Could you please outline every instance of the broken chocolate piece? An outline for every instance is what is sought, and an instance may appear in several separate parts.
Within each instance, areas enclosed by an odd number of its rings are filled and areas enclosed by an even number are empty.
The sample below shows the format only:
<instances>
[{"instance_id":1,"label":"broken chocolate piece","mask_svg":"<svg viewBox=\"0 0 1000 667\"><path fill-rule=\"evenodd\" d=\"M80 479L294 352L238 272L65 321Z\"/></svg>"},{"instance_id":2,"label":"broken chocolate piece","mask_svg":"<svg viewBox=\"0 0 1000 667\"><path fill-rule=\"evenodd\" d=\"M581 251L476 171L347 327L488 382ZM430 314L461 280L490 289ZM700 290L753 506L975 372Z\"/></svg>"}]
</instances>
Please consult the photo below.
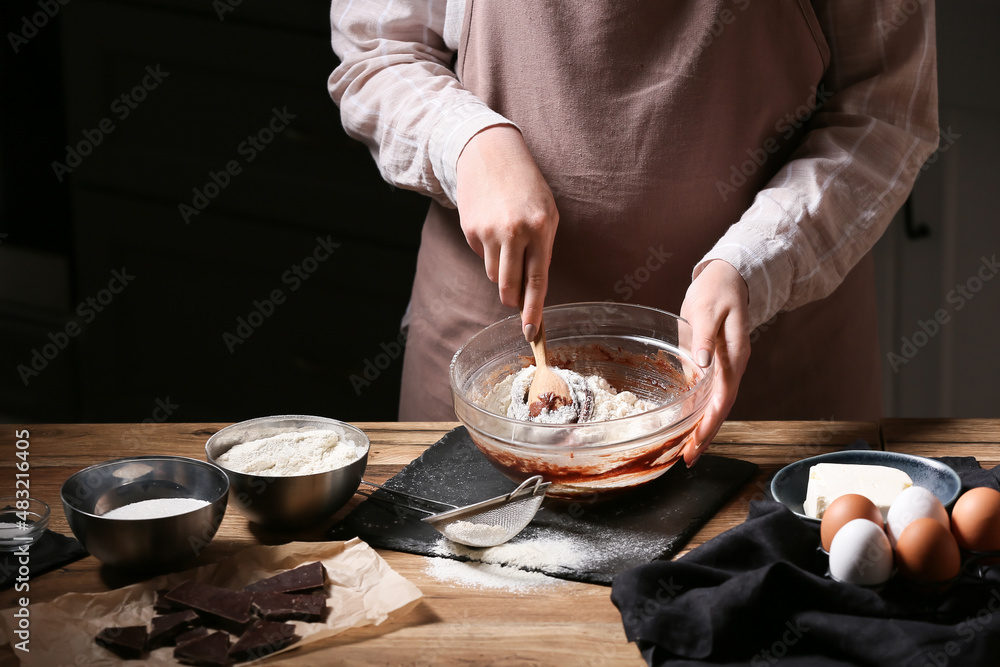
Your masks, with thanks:
<instances>
[{"instance_id":1,"label":"broken chocolate piece","mask_svg":"<svg viewBox=\"0 0 1000 667\"><path fill-rule=\"evenodd\" d=\"M247 592L281 592L286 593L304 591L322 587L326 582L326 572L322 562L316 561L245 586L243 590Z\"/></svg>"},{"instance_id":2,"label":"broken chocolate piece","mask_svg":"<svg viewBox=\"0 0 1000 667\"><path fill-rule=\"evenodd\" d=\"M160 614L164 614L182 610L179 606L164 597L169 591L169 589L161 589L156 591L155 599L153 605L153 609Z\"/></svg>"},{"instance_id":3,"label":"broken chocolate piece","mask_svg":"<svg viewBox=\"0 0 1000 667\"><path fill-rule=\"evenodd\" d=\"M261 618L273 621L299 620L310 621L319 621L326 607L326 595L321 593L305 594L293 594L269 592L258 592L253 594L253 608Z\"/></svg>"},{"instance_id":4,"label":"broken chocolate piece","mask_svg":"<svg viewBox=\"0 0 1000 667\"><path fill-rule=\"evenodd\" d=\"M197 626L177 636L175 640L175 646L179 646L185 643L209 635L209 630L203 626Z\"/></svg>"},{"instance_id":5,"label":"broken chocolate piece","mask_svg":"<svg viewBox=\"0 0 1000 667\"><path fill-rule=\"evenodd\" d=\"M207 584L188 581L181 584L164 596L167 600L195 610L203 617L208 625L215 625L238 634L244 630L251 620L250 608L252 597L251 593L239 592Z\"/></svg>"},{"instance_id":6,"label":"broken chocolate piece","mask_svg":"<svg viewBox=\"0 0 1000 667\"><path fill-rule=\"evenodd\" d=\"M204 667L223 667L229 664L229 658L228 654L230 643L229 635L223 631L218 631L200 638L192 640L179 645L174 650L173 655L175 659L182 663Z\"/></svg>"},{"instance_id":7,"label":"broken chocolate piece","mask_svg":"<svg viewBox=\"0 0 1000 667\"><path fill-rule=\"evenodd\" d=\"M151 649L163 646L172 645L177 637L190 629L194 625L200 623L200 618L194 610L189 609L152 618L148 639L148 647Z\"/></svg>"},{"instance_id":8,"label":"broken chocolate piece","mask_svg":"<svg viewBox=\"0 0 1000 667\"><path fill-rule=\"evenodd\" d=\"M139 659L145 651L147 640L147 630L145 626L126 626L124 627L109 627L102 630L95 638L95 642L124 659Z\"/></svg>"},{"instance_id":9,"label":"broken chocolate piece","mask_svg":"<svg viewBox=\"0 0 1000 667\"><path fill-rule=\"evenodd\" d=\"M300 639L295 633L295 626L289 623L283 623L264 620L257 620L237 641L228 652L235 661L255 660L271 654Z\"/></svg>"}]
</instances>

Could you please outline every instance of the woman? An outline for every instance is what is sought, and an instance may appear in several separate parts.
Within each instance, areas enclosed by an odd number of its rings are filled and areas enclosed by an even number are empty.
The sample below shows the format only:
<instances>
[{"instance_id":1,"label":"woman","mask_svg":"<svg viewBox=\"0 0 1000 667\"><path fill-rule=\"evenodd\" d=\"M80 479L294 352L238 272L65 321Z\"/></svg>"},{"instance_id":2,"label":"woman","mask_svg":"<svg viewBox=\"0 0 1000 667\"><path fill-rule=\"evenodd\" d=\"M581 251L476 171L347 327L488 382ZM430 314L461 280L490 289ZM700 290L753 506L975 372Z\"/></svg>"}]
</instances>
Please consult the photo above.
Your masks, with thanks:
<instances>
[{"instance_id":1,"label":"woman","mask_svg":"<svg viewBox=\"0 0 1000 667\"><path fill-rule=\"evenodd\" d=\"M864 0L697 1L489 2L482 0L336 0L332 9L333 47L342 61L328 82L348 133L369 145L387 181L431 195L409 311L400 419L453 419L447 373L452 354L472 333L512 313L523 297L525 336L533 336L544 304L586 300L630 301L681 313L693 325L695 356L705 366L714 355L720 374L697 439L709 443L728 414L741 419L874 419L880 417L881 389L871 248L905 198L938 139L933 4ZM690 467L705 450L692 445L683 454Z\"/></svg>"}]
</instances>

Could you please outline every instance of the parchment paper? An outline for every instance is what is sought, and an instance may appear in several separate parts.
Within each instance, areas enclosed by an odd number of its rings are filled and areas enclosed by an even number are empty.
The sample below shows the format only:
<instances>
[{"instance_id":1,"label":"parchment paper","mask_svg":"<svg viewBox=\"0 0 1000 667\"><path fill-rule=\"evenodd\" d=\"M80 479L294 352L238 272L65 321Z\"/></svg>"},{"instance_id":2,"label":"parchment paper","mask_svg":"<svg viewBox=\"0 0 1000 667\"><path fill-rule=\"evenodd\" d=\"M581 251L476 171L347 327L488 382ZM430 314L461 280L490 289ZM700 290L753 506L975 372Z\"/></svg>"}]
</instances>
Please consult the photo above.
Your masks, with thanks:
<instances>
[{"instance_id":1,"label":"parchment paper","mask_svg":"<svg viewBox=\"0 0 1000 667\"><path fill-rule=\"evenodd\" d=\"M148 624L155 614L152 606L157 589L171 588L188 579L237 590L250 583L309 562L322 561L327 570L329 615L325 622L291 621L302 639L277 654L335 635L351 628L383 623L392 612L408 608L423 595L418 588L393 570L369 545L357 538L343 542L295 542L279 546L253 546L219 562L184 572L170 574L105 593L67 593L50 602L30 605L30 652L13 651L23 665L85 665L106 666L139 663L123 660L94 642L94 638L104 627ZM143 665L176 665L172 647L162 647L149 653ZM0 614L7 641L13 645L20 641L12 630L18 626L12 615L17 609L5 609Z\"/></svg>"}]
</instances>

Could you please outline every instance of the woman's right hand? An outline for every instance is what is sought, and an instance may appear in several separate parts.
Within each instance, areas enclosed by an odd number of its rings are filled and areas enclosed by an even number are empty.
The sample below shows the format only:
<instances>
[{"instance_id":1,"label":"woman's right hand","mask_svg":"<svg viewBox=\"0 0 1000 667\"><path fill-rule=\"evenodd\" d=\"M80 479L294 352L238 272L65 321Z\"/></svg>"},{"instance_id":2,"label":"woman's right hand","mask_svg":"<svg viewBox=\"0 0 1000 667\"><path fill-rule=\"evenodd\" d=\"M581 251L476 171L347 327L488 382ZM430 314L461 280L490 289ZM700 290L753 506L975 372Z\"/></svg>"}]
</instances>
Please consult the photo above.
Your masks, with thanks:
<instances>
[{"instance_id":1,"label":"woman's right hand","mask_svg":"<svg viewBox=\"0 0 1000 667\"><path fill-rule=\"evenodd\" d=\"M519 130L509 125L497 125L479 132L466 145L457 162L457 202L463 231L470 246L484 261L488 279L498 284L501 303L509 307L522 307L522 326L527 340L532 340L540 324L548 282L548 272L559 215L550 189L530 154Z\"/></svg>"}]
</instances>

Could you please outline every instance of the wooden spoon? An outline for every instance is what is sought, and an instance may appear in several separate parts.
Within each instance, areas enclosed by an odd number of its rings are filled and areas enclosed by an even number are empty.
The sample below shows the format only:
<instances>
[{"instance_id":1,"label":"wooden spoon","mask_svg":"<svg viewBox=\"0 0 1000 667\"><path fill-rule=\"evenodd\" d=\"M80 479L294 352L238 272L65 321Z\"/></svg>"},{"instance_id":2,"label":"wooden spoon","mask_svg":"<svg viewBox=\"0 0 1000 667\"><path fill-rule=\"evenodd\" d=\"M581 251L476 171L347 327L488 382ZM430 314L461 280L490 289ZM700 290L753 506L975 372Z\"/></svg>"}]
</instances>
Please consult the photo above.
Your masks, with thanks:
<instances>
[{"instance_id":1,"label":"wooden spoon","mask_svg":"<svg viewBox=\"0 0 1000 667\"><path fill-rule=\"evenodd\" d=\"M527 400L530 415L535 418L544 410L555 410L561 407L572 403L570 390L566 382L547 365L547 359L546 340L543 319L539 324L534 340L529 341L535 360L536 369L528 391Z\"/></svg>"}]
</instances>

